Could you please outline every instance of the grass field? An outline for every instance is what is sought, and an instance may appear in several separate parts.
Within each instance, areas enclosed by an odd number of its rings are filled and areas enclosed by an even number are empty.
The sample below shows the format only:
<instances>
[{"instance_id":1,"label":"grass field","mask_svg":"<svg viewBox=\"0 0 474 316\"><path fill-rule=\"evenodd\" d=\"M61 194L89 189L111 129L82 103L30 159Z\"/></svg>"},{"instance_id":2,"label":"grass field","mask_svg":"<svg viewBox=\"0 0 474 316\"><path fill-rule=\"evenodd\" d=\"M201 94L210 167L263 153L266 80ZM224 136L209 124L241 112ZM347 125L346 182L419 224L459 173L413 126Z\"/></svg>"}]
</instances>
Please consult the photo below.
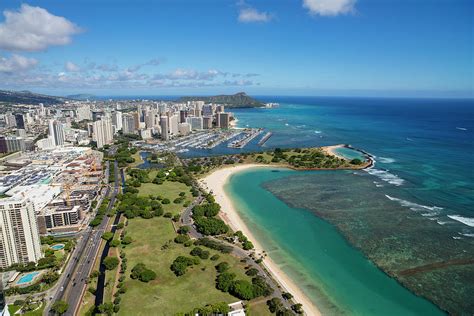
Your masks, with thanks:
<instances>
[{"instance_id":1,"label":"grass field","mask_svg":"<svg viewBox=\"0 0 474 316\"><path fill-rule=\"evenodd\" d=\"M170 265L178 255L189 255L192 247L187 248L172 241L176 235L174 231L170 220L162 217L149 219L133 218L126 228L127 234L132 237L134 241L124 249L128 260L128 268L125 284L127 291L122 297L119 315L173 315L179 312L188 312L194 308L223 301L229 303L239 301L236 298L215 288L215 279L217 275L214 265L222 261L227 261L231 266L230 271L236 273L238 278L250 280L244 273L245 264L240 262L236 257L219 253L220 259L216 261L204 260L197 266L191 267L185 275L176 277L170 269ZM157 279L148 283L130 279L130 271L139 261L157 273ZM162 251L162 246L169 242L170 246ZM210 251L211 256L218 252L206 249Z\"/></svg>"},{"instance_id":2,"label":"grass field","mask_svg":"<svg viewBox=\"0 0 474 316\"><path fill-rule=\"evenodd\" d=\"M170 204L164 204L163 207L164 212L170 212L174 214L178 214L183 208L184 203L178 204L173 203L173 200L179 197L179 192L184 192L186 193L184 201L191 201L194 199L190 192L190 187L189 187L182 183L178 182L165 181L163 184L159 185L151 183L142 183L139 188L139 196L159 195L164 198L168 198L171 202ZM156 175L157 171L152 171L149 175L150 179L154 179Z\"/></svg>"},{"instance_id":3,"label":"grass field","mask_svg":"<svg viewBox=\"0 0 474 316\"><path fill-rule=\"evenodd\" d=\"M254 301L249 304L247 316L267 316L273 315L269 310L269 309L266 303L267 299L268 298L262 298L262 299Z\"/></svg>"}]
</instances>

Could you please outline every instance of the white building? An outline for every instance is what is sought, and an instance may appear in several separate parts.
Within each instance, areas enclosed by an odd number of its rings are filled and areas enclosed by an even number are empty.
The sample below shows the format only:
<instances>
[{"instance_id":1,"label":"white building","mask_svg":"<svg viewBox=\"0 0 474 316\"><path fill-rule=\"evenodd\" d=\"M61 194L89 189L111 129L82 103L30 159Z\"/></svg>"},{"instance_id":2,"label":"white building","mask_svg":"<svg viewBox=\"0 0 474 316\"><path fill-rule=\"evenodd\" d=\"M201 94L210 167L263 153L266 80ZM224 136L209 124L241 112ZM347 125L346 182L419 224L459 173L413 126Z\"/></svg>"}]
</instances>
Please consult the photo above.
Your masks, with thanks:
<instances>
[{"instance_id":1,"label":"white building","mask_svg":"<svg viewBox=\"0 0 474 316\"><path fill-rule=\"evenodd\" d=\"M122 116L122 126L123 134L135 134L138 127L136 124L136 120L134 116L129 114L126 114Z\"/></svg>"},{"instance_id":2,"label":"white building","mask_svg":"<svg viewBox=\"0 0 474 316\"><path fill-rule=\"evenodd\" d=\"M59 122L55 120L50 120L49 125L49 135L52 139L54 143L55 146L60 146L64 145L64 140L65 138L64 131L62 123Z\"/></svg>"},{"instance_id":3,"label":"white building","mask_svg":"<svg viewBox=\"0 0 474 316\"><path fill-rule=\"evenodd\" d=\"M27 197L12 197L8 198L0 199L0 268L5 268L16 263L20 263L37 262L42 256L40 239L34 205Z\"/></svg>"},{"instance_id":4,"label":"white building","mask_svg":"<svg viewBox=\"0 0 474 316\"><path fill-rule=\"evenodd\" d=\"M194 130L202 130L203 128L203 121L202 117L187 117L187 124L188 122L191 126L191 129Z\"/></svg>"},{"instance_id":5,"label":"white building","mask_svg":"<svg viewBox=\"0 0 474 316\"><path fill-rule=\"evenodd\" d=\"M91 110L90 105L86 104L85 104L78 106L76 109L76 118L78 121L87 120L92 120L92 114Z\"/></svg>"},{"instance_id":6,"label":"white building","mask_svg":"<svg viewBox=\"0 0 474 316\"><path fill-rule=\"evenodd\" d=\"M178 135L179 131L178 126L179 122L179 118L176 114L169 117L169 126L171 135Z\"/></svg>"},{"instance_id":7,"label":"white building","mask_svg":"<svg viewBox=\"0 0 474 316\"><path fill-rule=\"evenodd\" d=\"M36 142L36 146L37 146L39 150L45 150L52 149L55 147L54 140L50 137L46 137L48 138L41 139Z\"/></svg>"},{"instance_id":8,"label":"white building","mask_svg":"<svg viewBox=\"0 0 474 316\"><path fill-rule=\"evenodd\" d=\"M112 113L112 123L115 127L115 131L117 131L122 130L123 126L122 112L118 111L116 111Z\"/></svg>"},{"instance_id":9,"label":"white building","mask_svg":"<svg viewBox=\"0 0 474 316\"><path fill-rule=\"evenodd\" d=\"M190 124L186 123L179 123L178 126L179 134L186 136L186 135L190 134L191 130L191 128Z\"/></svg>"},{"instance_id":10,"label":"white building","mask_svg":"<svg viewBox=\"0 0 474 316\"><path fill-rule=\"evenodd\" d=\"M103 146L107 144L111 144L113 141L113 132L112 123L110 119L102 119L93 123L93 131L94 135L93 139L97 144L97 148L102 148Z\"/></svg>"}]
</instances>

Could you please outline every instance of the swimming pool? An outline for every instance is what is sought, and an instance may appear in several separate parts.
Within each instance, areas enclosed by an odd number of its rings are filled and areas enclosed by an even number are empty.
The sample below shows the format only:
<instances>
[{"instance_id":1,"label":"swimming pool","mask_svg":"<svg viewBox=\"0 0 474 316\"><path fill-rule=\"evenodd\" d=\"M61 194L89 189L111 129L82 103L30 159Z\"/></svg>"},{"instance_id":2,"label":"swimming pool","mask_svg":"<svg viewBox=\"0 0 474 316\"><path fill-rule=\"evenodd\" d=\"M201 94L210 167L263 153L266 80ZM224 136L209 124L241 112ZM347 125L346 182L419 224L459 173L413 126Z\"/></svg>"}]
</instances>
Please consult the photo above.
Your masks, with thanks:
<instances>
[{"instance_id":1,"label":"swimming pool","mask_svg":"<svg viewBox=\"0 0 474 316\"><path fill-rule=\"evenodd\" d=\"M64 248L64 244L57 244L49 247L52 249L55 250L60 250Z\"/></svg>"},{"instance_id":2,"label":"swimming pool","mask_svg":"<svg viewBox=\"0 0 474 316\"><path fill-rule=\"evenodd\" d=\"M27 284L25 283L30 283L36 276L40 274L40 272L32 272L25 274L15 283L18 285Z\"/></svg>"}]
</instances>

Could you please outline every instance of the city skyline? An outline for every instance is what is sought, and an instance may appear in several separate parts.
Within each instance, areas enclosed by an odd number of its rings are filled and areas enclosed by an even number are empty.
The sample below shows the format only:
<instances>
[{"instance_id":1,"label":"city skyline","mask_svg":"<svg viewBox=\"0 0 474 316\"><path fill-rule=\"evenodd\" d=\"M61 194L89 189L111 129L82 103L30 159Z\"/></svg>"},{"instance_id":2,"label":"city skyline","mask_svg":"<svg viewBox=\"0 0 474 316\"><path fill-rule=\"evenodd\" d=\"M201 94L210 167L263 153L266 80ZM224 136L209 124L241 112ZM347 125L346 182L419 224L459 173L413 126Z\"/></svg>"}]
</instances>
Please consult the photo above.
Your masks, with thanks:
<instances>
[{"instance_id":1,"label":"city skyline","mask_svg":"<svg viewBox=\"0 0 474 316\"><path fill-rule=\"evenodd\" d=\"M474 6L468 1L429 1L376 3L362 0L327 0L277 1L203 1L199 2L141 1L137 6L118 1L113 7L109 3L84 1L74 4L59 4L52 1L29 1L25 3L7 0L0 4L0 69L1 89L24 90L56 95L87 93L98 95L196 95L245 92L255 95L385 96L392 97L473 97L472 48L472 21Z\"/></svg>"}]
</instances>

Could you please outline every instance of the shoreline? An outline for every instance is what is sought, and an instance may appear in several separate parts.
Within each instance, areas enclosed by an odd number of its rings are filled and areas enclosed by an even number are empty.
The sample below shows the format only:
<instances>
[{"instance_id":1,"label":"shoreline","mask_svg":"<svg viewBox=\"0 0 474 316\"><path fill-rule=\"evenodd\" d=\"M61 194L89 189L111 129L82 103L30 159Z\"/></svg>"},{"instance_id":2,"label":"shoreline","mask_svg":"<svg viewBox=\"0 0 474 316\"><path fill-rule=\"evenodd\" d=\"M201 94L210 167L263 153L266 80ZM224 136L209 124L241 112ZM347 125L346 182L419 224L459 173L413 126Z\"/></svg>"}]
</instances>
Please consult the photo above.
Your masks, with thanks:
<instances>
[{"instance_id":1,"label":"shoreline","mask_svg":"<svg viewBox=\"0 0 474 316\"><path fill-rule=\"evenodd\" d=\"M224 187L227 183L232 175L241 171L253 168L274 168L278 166L255 164L247 164L243 165L233 166L216 170L199 180L200 184L206 189L212 192L216 200L221 206L222 210L220 216L234 231L241 230L254 245L256 254L262 254L264 249L259 242L253 235L236 210L233 201L225 192ZM317 307L303 292L287 274L278 267L272 260L268 254L264 258L263 263L265 267L276 281L288 292L294 296L294 301L303 305L304 312L308 315L321 315L321 311Z\"/></svg>"}]
</instances>

